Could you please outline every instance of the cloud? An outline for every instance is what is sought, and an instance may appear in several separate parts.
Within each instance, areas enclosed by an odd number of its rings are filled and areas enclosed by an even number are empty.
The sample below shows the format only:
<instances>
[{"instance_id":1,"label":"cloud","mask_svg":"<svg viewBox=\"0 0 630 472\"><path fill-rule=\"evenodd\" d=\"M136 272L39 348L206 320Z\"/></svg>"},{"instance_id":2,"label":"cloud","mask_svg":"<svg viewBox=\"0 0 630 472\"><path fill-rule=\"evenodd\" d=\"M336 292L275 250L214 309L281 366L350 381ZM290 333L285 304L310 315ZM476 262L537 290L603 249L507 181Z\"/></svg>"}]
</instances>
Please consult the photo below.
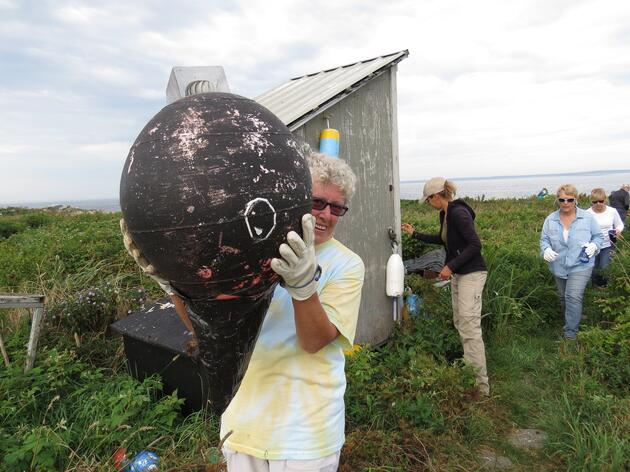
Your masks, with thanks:
<instances>
[{"instance_id":1,"label":"cloud","mask_svg":"<svg viewBox=\"0 0 630 472\"><path fill-rule=\"evenodd\" d=\"M612 0L604 6L593 0L526 0L516 3L497 0L419 0L322 2L316 6L305 0L280 0L271 4L252 0L228 1L185 0L181 2L150 1L97 3L78 0L0 0L0 69L0 154L4 177L0 192L0 202L32 199L81 198L116 195L121 168L130 145L146 122L165 105L165 89L172 66L223 65L233 93L253 97L294 77L408 48L411 56L398 65L398 126L401 174L410 180L455 172L457 177L626 168L630 141L630 1ZM24 175L31 175L33 185L24 185Z\"/></svg>"},{"instance_id":2,"label":"cloud","mask_svg":"<svg viewBox=\"0 0 630 472\"><path fill-rule=\"evenodd\" d=\"M129 85L137 83L138 80L133 73L120 67L98 66L90 70L90 73L95 79L105 83L116 85Z\"/></svg>"},{"instance_id":3,"label":"cloud","mask_svg":"<svg viewBox=\"0 0 630 472\"><path fill-rule=\"evenodd\" d=\"M17 3L16 1L8 0L0 0L0 10L14 10L18 8Z\"/></svg>"}]
</instances>

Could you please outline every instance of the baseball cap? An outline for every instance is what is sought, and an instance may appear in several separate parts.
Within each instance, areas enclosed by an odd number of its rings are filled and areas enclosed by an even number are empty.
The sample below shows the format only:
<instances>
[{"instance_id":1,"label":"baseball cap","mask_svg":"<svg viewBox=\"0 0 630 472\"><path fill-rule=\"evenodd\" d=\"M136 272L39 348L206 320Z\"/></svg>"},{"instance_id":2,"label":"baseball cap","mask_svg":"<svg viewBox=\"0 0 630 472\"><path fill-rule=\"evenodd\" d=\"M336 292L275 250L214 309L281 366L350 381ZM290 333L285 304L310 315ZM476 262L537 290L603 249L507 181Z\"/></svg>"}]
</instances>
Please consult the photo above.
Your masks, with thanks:
<instances>
[{"instance_id":1,"label":"baseball cap","mask_svg":"<svg viewBox=\"0 0 630 472\"><path fill-rule=\"evenodd\" d=\"M430 196L440 192L444 190L446 181L445 177L433 177L426 182L423 189L423 200L425 200Z\"/></svg>"}]
</instances>

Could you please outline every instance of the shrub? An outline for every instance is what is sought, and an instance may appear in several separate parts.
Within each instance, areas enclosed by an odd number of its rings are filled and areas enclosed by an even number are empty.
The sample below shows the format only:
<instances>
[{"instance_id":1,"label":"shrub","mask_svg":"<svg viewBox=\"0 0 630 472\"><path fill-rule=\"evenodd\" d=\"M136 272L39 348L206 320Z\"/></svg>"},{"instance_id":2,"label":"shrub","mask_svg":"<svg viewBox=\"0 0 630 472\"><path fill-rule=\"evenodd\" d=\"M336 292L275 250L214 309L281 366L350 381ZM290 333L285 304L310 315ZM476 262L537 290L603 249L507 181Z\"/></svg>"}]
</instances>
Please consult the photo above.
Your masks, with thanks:
<instances>
[{"instance_id":1,"label":"shrub","mask_svg":"<svg viewBox=\"0 0 630 472\"><path fill-rule=\"evenodd\" d=\"M0 220L0 240L8 238L14 234L18 233L24 230L25 226L23 223L15 221L6 221Z\"/></svg>"},{"instance_id":2,"label":"shrub","mask_svg":"<svg viewBox=\"0 0 630 472\"><path fill-rule=\"evenodd\" d=\"M38 228L44 226L53 222L55 217L49 213L41 211L36 211L38 212L29 213L24 217L24 221L27 226L31 228Z\"/></svg>"},{"instance_id":3,"label":"shrub","mask_svg":"<svg viewBox=\"0 0 630 472\"><path fill-rule=\"evenodd\" d=\"M131 309L142 309L147 296L142 289L134 289L122 293L119 287L107 282L101 285L75 293L71 298L67 298L59 303L49 308L50 322L71 333L76 333L80 334L92 332L104 332L110 324L118 318L118 311L122 297L131 302Z\"/></svg>"}]
</instances>

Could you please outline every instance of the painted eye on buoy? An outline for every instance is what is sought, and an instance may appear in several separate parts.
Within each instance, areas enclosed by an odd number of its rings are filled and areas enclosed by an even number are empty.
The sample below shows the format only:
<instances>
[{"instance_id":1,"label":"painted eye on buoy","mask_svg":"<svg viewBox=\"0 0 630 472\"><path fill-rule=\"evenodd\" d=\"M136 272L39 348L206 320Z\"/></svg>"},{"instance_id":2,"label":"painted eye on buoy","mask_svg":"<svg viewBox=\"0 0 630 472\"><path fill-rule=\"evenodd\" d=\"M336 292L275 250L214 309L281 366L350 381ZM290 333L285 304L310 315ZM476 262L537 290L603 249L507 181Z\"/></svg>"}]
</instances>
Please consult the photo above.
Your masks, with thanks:
<instances>
[{"instance_id":1,"label":"painted eye on buoy","mask_svg":"<svg viewBox=\"0 0 630 472\"><path fill-rule=\"evenodd\" d=\"M276 211L267 198L255 198L247 203L244 215L246 224L250 237L255 240L266 240L276 227Z\"/></svg>"}]
</instances>

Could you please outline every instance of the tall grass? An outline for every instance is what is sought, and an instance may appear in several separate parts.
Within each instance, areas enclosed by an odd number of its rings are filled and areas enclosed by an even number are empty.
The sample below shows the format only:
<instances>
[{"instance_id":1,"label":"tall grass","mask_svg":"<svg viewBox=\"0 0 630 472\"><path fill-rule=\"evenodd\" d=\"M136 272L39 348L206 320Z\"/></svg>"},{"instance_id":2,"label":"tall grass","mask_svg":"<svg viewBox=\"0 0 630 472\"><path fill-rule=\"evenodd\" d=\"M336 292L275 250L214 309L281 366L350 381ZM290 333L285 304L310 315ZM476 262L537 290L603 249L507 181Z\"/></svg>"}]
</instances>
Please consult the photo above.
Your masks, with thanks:
<instances>
[{"instance_id":1,"label":"tall grass","mask_svg":"<svg viewBox=\"0 0 630 472\"><path fill-rule=\"evenodd\" d=\"M123 447L137 451L159 441L164 441L161 448L163 454L175 456L181 453L191 456L194 450L191 444L183 443L179 436L200 438L194 445L206 444L218 434L215 420L208 421L203 415L195 415L184 420L178 414L182 401L174 393L167 396L160 395L162 383L156 376L140 382L125 374L107 375L103 370L92 368L67 352L50 351L39 357L37 367L27 374L22 374L19 365L0 372L0 456L4 457L3 470L71 470L76 467L83 470L111 470L110 458L116 448Z\"/></svg>"},{"instance_id":2,"label":"tall grass","mask_svg":"<svg viewBox=\"0 0 630 472\"><path fill-rule=\"evenodd\" d=\"M492 394L486 401L475 396L473 371L462 363L461 341L452 325L449 289L436 289L430 281L412 275L406 282L423 299L422 313L398 328L388 343L376 349L362 349L347 359L347 438L340 465L341 472L370 471L472 470L480 468L479 449L489 449L510 457L517 470L621 470L628 465L630 359L630 277L630 251L626 242L621 243L611 267L609 287L598 292L588 289L584 309L588 316L576 344L556 343L561 321L553 280L538 253L538 238L543 219L553 209L552 201L522 200L469 200L478 215L476 222L489 272L484 293L484 329ZM159 453L164 469L221 471L217 418L199 413L185 417L180 414L181 401L174 395L164 396L159 378L137 381L125 371L120 339L111 337L105 326L143 301L138 295L146 287L149 299L161 296L160 289L138 270L123 248L117 225L119 214L58 214L26 220L28 211L10 213L10 224L0 215L8 234L0 242L0 292L39 292L47 295L47 319L35 369L25 376L22 371L28 326L23 315L10 322L6 313L0 313L0 325L13 365L0 370L0 470L112 470L111 455L121 445L131 452L150 447ZM505 437L514 427L542 427L551 437L542 454L515 451ZM437 212L425 205L403 201L403 218L424 232L437 232ZM406 258L434 248L404 237L403 247Z\"/></svg>"},{"instance_id":3,"label":"tall grass","mask_svg":"<svg viewBox=\"0 0 630 472\"><path fill-rule=\"evenodd\" d=\"M625 407L626 413L610 398L602 397L596 394L588 397L573 396L565 391L560 396L559 401L553 401L547 406L555 409L554 418L558 418L558 422L545 424L552 434L552 439L548 449L555 454L561 453L566 460L567 471L618 471L627 470L630 466L630 427L628 426L627 403ZM595 415L588 410L593 408L598 409L600 413Z\"/></svg>"}]
</instances>

